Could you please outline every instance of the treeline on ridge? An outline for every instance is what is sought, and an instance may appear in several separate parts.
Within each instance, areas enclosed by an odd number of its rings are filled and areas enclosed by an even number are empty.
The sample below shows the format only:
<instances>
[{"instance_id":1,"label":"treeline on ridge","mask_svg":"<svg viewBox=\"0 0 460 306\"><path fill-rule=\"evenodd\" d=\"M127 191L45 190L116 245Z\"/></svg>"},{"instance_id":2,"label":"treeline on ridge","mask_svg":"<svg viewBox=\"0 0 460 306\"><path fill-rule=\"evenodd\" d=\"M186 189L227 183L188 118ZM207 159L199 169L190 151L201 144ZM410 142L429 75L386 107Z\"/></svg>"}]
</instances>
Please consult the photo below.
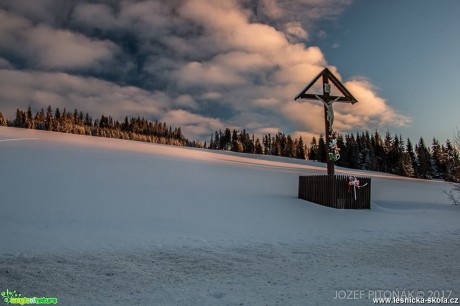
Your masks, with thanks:
<instances>
[{"instance_id":1,"label":"treeline on ridge","mask_svg":"<svg viewBox=\"0 0 460 306\"><path fill-rule=\"evenodd\" d=\"M0 111L0 125L14 127L42 130L85 135L131 140L172 145L200 147L202 146L200 142L190 141L183 136L180 126L173 128L164 122L153 122L141 117L126 117L122 122L115 120L110 116L101 115L101 117L94 120L88 113L84 114L76 109L72 112L69 112L64 108L62 112L57 107L54 112L50 105L45 112L43 108L34 115L29 105L27 111L17 109L15 118L12 120L7 120Z\"/></svg>"},{"instance_id":2,"label":"treeline on ridge","mask_svg":"<svg viewBox=\"0 0 460 306\"><path fill-rule=\"evenodd\" d=\"M448 140L443 145L434 137L430 146L426 145L422 136L414 147L409 137L405 142L401 136L392 136L388 130L383 138L376 130L372 135L367 131L362 133L337 135L337 145L340 150L340 158L335 164L342 167L383 172L404 176L427 179L443 179L449 181L460 181L460 153L454 144ZM7 120L0 111L0 125L14 127L53 131L60 132L140 141L180 146L203 147L200 141L190 141L184 137L180 127L173 128L164 122L153 122L141 117L127 117L121 122L105 115L93 120L89 114L76 110L69 112L65 109L61 112L58 107L54 112L50 105L46 112L42 109L34 115L30 107L25 111L17 109L15 119ZM249 134L246 130L238 131L227 128L223 132L219 130L212 134L208 147L204 142L204 148L255 154L279 156L302 159L314 160L322 162L326 162L326 144L322 134L318 139L314 136L308 144L300 135L298 139L280 132L274 135L267 134L260 138L255 138L254 134Z\"/></svg>"},{"instance_id":3,"label":"treeline on ridge","mask_svg":"<svg viewBox=\"0 0 460 306\"><path fill-rule=\"evenodd\" d=\"M448 140L443 145L434 137L431 146L426 145L424 139L420 138L417 144L413 145L409 138L405 141L401 137L396 135L392 137L388 130L383 138L376 130L372 135L367 131L362 133L337 135L337 145L340 150L340 158L335 164L342 167L383 172L404 176L427 179L443 179L449 181L460 180L460 155L454 144ZM260 139L244 131L231 130L228 128L223 131L217 131L212 135L208 148L215 150L223 150L246 153L279 156L302 159L314 160L326 163L326 144L322 134L317 140L314 136L308 145L302 137L297 138L281 133L274 135L266 134Z\"/></svg>"}]
</instances>

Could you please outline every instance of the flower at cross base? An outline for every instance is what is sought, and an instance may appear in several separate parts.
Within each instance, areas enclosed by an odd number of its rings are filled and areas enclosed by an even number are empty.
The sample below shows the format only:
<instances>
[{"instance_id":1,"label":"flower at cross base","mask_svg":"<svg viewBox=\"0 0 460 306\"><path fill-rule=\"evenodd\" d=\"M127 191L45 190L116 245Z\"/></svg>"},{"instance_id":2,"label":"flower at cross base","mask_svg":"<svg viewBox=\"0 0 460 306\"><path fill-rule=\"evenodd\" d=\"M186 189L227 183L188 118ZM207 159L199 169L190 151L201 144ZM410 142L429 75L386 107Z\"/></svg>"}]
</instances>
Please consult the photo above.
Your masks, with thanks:
<instances>
[{"instance_id":1,"label":"flower at cross base","mask_svg":"<svg viewBox=\"0 0 460 306\"><path fill-rule=\"evenodd\" d=\"M337 139L335 138L336 134L334 131L330 136L329 149L329 159L333 162L335 162L340 159L340 153L339 155L340 149L337 144Z\"/></svg>"}]
</instances>

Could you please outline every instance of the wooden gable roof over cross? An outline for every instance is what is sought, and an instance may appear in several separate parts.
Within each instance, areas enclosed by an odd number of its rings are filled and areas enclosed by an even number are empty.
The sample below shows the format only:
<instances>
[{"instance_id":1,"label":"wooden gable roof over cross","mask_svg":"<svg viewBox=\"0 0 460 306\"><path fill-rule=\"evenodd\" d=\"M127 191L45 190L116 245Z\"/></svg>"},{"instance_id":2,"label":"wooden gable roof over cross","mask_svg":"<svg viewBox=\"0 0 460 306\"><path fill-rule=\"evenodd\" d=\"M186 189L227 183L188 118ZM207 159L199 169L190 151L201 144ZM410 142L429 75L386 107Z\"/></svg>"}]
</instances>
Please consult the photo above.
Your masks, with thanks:
<instances>
[{"instance_id":1,"label":"wooden gable roof over cross","mask_svg":"<svg viewBox=\"0 0 460 306\"><path fill-rule=\"evenodd\" d=\"M340 102L351 103L353 104L358 102L356 99L334 75L328 68L324 68L322 71L295 96L295 100L300 99L309 99L318 100L318 97L324 100L326 98L329 100L334 100L334 102ZM320 77L324 78L323 79L323 94L316 94L308 93L309 89L317 82ZM338 89L343 96L335 96L324 93L327 92L324 88L330 81Z\"/></svg>"}]
</instances>

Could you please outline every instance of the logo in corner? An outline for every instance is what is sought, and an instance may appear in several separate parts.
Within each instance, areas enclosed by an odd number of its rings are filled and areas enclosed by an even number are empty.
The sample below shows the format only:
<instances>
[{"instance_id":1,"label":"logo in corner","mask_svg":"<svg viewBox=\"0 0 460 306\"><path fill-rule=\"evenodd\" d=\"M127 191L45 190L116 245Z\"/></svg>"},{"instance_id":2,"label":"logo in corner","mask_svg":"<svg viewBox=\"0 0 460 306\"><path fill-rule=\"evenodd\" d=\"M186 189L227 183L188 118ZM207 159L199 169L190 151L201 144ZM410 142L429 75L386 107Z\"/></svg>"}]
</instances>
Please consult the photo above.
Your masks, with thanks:
<instances>
[{"instance_id":1,"label":"logo in corner","mask_svg":"<svg viewBox=\"0 0 460 306\"><path fill-rule=\"evenodd\" d=\"M17 304L21 305L30 304L57 304L58 300L57 298L53 297L29 297L21 296L23 295L15 290L11 291L9 289L5 289L7 290L0 293L0 294L3 301L8 304Z\"/></svg>"},{"instance_id":2,"label":"logo in corner","mask_svg":"<svg viewBox=\"0 0 460 306\"><path fill-rule=\"evenodd\" d=\"M11 303L11 300L14 298L20 298L21 296L21 294L15 290L11 291L8 289L5 290L7 291L1 292L1 294L2 300L6 303Z\"/></svg>"}]
</instances>

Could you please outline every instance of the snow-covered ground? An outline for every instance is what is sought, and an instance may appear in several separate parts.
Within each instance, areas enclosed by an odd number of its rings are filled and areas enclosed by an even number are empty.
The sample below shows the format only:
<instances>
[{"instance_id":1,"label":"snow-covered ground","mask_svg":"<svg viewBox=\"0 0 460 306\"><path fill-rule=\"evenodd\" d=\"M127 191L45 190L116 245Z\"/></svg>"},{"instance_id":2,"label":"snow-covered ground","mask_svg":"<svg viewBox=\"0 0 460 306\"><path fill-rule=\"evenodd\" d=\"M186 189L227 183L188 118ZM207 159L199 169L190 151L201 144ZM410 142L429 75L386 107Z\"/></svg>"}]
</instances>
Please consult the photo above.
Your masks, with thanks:
<instances>
[{"instance_id":1,"label":"snow-covered ground","mask_svg":"<svg viewBox=\"0 0 460 306\"><path fill-rule=\"evenodd\" d=\"M460 208L450 205L443 189L448 190L450 185L437 181L422 181L378 173L341 169L336 172L372 176L372 209L360 211L331 209L297 199L298 175L325 173L324 165L316 162L166 146L128 141L0 127L0 290L16 290L27 296L56 296L60 305L126 305L130 304L193 305L370 305L369 293L379 290L438 290L453 290L452 296L460 297ZM364 290L365 296L358 299L334 299L338 290Z\"/></svg>"}]
</instances>

